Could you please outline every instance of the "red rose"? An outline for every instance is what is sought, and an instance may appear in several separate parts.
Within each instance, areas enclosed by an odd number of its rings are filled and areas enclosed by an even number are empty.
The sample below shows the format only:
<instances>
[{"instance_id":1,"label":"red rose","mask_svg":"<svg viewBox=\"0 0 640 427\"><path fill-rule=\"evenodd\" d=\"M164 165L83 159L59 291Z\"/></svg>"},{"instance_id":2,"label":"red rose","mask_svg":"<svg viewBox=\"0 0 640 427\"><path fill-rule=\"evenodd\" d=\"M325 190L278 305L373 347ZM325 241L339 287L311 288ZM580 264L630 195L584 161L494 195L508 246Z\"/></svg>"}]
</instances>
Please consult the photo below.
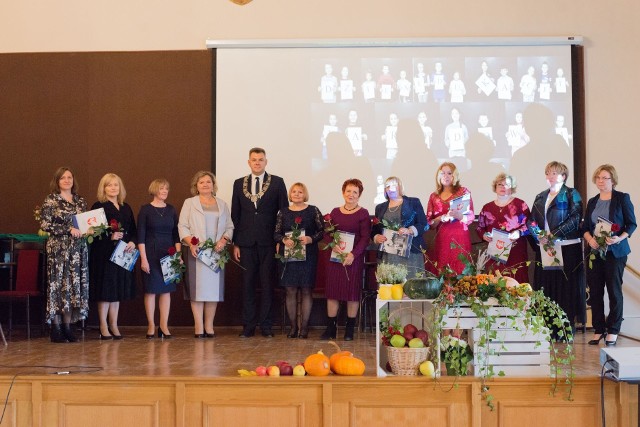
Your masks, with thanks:
<instances>
[{"instance_id":1,"label":"red rose","mask_svg":"<svg viewBox=\"0 0 640 427\"><path fill-rule=\"evenodd\" d=\"M328 212L328 214L325 214L324 217L323 216L324 221L328 222L331 221L331 216Z\"/></svg>"},{"instance_id":2,"label":"red rose","mask_svg":"<svg viewBox=\"0 0 640 427\"><path fill-rule=\"evenodd\" d=\"M294 220L297 225L298 223L298 225L302 223L302 217L299 217L299 216L294 219L296 220Z\"/></svg>"},{"instance_id":3,"label":"red rose","mask_svg":"<svg viewBox=\"0 0 640 427\"><path fill-rule=\"evenodd\" d=\"M112 231L117 232L115 231L119 231L119 225L117 221L118 220L112 219L109 223L109 227L110 227Z\"/></svg>"},{"instance_id":4,"label":"red rose","mask_svg":"<svg viewBox=\"0 0 640 427\"><path fill-rule=\"evenodd\" d=\"M373 225L377 225L381 222L380 221L377 217L373 217L372 222Z\"/></svg>"},{"instance_id":5,"label":"red rose","mask_svg":"<svg viewBox=\"0 0 640 427\"><path fill-rule=\"evenodd\" d=\"M169 247L167 253L171 256L175 255L177 251L176 251L175 247Z\"/></svg>"},{"instance_id":6,"label":"red rose","mask_svg":"<svg viewBox=\"0 0 640 427\"><path fill-rule=\"evenodd\" d=\"M192 244L190 245L194 245L194 246L199 244L199 239L195 236L193 236L190 243Z\"/></svg>"},{"instance_id":7,"label":"red rose","mask_svg":"<svg viewBox=\"0 0 640 427\"><path fill-rule=\"evenodd\" d=\"M614 232L618 232L620 230L620 226L618 224L614 223L613 223L611 227L611 231Z\"/></svg>"}]
</instances>

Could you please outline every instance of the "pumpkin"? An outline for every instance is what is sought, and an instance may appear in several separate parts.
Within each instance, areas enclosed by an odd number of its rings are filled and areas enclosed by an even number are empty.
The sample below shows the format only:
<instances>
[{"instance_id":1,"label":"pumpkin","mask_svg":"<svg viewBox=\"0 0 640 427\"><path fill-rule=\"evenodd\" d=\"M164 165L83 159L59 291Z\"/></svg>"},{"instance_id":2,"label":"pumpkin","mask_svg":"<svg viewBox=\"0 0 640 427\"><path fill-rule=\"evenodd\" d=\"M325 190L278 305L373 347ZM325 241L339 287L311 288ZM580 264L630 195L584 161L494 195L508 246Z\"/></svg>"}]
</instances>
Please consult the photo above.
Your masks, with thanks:
<instances>
[{"instance_id":1,"label":"pumpkin","mask_svg":"<svg viewBox=\"0 0 640 427\"><path fill-rule=\"evenodd\" d=\"M318 351L318 353L312 354L307 357L304 362L304 367L308 375L313 376L327 376L330 372L330 366L329 359L322 351Z\"/></svg>"},{"instance_id":2,"label":"pumpkin","mask_svg":"<svg viewBox=\"0 0 640 427\"><path fill-rule=\"evenodd\" d=\"M507 276L503 276L505 280L506 289L507 288L517 288L519 284L519 282L515 279L511 277Z\"/></svg>"},{"instance_id":3,"label":"pumpkin","mask_svg":"<svg viewBox=\"0 0 640 427\"><path fill-rule=\"evenodd\" d=\"M330 357L330 363L331 371L339 375L352 376L360 376L364 374L365 369L365 365L363 361L353 356L352 352L346 351L341 351L340 347L334 342L330 341L329 343L333 345L337 348L337 352Z\"/></svg>"},{"instance_id":4,"label":"pumpkin","mask_svg":"<svg viewBox=\"0 0 640 427\"><path fill-rule=\"evenodd\" d=\"M414 278L408 279L404 285L404 291L407 296L412 299L433 299L437 298L441 291L442 287L441 281L437 277L431 276L420 278Z\"/></svg>"}]
</instances>

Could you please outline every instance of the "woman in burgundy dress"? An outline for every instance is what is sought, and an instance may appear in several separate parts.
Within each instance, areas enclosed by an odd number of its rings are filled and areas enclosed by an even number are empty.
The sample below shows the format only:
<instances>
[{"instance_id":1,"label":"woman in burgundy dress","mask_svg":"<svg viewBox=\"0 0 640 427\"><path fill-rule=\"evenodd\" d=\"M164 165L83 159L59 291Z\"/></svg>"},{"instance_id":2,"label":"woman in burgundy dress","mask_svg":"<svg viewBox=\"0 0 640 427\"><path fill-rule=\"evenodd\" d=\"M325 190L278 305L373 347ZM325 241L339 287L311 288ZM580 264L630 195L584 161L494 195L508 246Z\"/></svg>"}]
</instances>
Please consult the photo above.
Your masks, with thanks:
<instances>
[{"instance_id":1,"label":"woman in burgundy dress","mask_svg":"<svg viewBox=\"0 0 640 427\"><path fill-rule=\"evenodd\" d=\"M354 243L351 251L342 252L344 261L340 262L329 262L327 268L327 276L325 293L327 300L328 325L320 339L335 339L337 331L337 318L340 301L347 301L347 322L344 337L347 341L353 340L356 317L359 309L360 293L364 264L364 255L369 242L371 227L369 212L358 204L363 190L362 182L357 179L349 179L343 183L342 190L344 204L333 209L328 219L325 215L325 221L330 220L337 230L354 234ZM341 252L337 245L335 250Z\"/></svg>"},{"instance_id":2,"label":"woman in burgundy dress","mask_svg":"<svg viewBox=\"0 0 640 427\"><path fill-rule=\"evenodd\" d=\"M499 270L505 275L511 276L521 283L529 282L526 262L528 258L526 236L528 232L526 222L530 215L529 206L522 200L513 196L516 191L516 184L513 177L504 173L499 173L493 181L493 190L497 195L496 200L485 204L479 214L477 232L486 242L491 242L493 228L509 233L509 238L512 242L506 264L491 260L486 265L487 271Z\"/></svg>"},{"instance_id":3,"label":"woman in burgundy dress","mask_svg":"<svg viewBox=\"0 0 640 427\"><path fill-rule=\"evenodd\" d=\"M427 251L427 269L435 274L439 274L440 270L447 265L457 274L461 274L465 266L458 258L459 252L469 254L471 250L471 242L469 232L469 225L474 221L473 203L469 190L460 185L459 174L455 164L448 162L443 162L436 173L436 191L430 195L426 214L428 223L436 232L434 246ZM459 210L450 210L450 204L453 200L466 195L469 201L469 208L463 212ZM456 245L455 249L450 248L452 243Z\"/></svg>"}]
</instances>

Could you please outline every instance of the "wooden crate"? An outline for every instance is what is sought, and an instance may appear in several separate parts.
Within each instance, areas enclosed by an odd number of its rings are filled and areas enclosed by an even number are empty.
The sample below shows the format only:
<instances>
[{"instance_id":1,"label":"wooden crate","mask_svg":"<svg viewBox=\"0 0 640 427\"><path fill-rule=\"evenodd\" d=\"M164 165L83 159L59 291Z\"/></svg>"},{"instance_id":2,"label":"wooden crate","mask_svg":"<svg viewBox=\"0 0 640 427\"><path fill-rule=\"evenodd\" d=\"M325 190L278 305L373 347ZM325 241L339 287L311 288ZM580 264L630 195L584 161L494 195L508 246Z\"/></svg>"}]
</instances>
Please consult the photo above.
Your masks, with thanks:
<instances>
[{"instance_id":1,"label":"wooden crate","mask_svg":"<svg viewBox=\"0 0 640 427\"><path fill-rule=\"evenodd\" d=\"M530 331L505 328L496 330L497 336L489 342L487 348L481 348L477 345L481 338L482 331L478 329L471 329L469 336L470 342L473 346L474 356L473 366L475 376L482 376L487 367L492 365L495 376L502 372L508 376L547 376L551 375L550 364L550 352L549 331L547 330L537 333ZM484 363L485 359L489 363Z\"/></svg>"}]
</instances>

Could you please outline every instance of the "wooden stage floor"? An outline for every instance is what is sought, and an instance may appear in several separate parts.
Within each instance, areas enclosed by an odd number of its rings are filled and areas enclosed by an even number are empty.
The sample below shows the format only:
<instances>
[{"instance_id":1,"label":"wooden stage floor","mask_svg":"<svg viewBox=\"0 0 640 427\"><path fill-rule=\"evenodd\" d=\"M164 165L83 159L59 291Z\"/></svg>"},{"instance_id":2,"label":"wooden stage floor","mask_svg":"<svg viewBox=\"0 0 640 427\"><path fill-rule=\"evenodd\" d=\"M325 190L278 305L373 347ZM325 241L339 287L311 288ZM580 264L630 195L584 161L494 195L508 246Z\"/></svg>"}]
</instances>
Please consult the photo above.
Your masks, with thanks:
<instances>
[{"instance_id":1,"label":"wooden stage floor","mask_svg":"<svg viewBox=\"0 0 640 427\"><path fill-rule=\"evenodd\" d=\"M244 339L238 338L239 328L216 328L216 339L193 339L192 328L180 327L171 328L173 339L145 339L146 328L122 327L124 339L116 341L101 341L96 330L81 331L77 334L81 338L78 343L52 344L47 337L36 337L26 341L23 330L16 329L7 347L0 346L0 375L29 374L44 374L68 370L72 375L89 371L94 375L227 377L236 376L238 369L254 370L257 366L273 364L277 361L284 360L292 364L303 361L307 355L322 349L328 356L336 350L326 342L319 340L322 330L311 330L309 339L289 339L276 328L274 338L263 338L258 328L255 337ZM574 365L576 377L591 377L600 375L599 351L602 346L586 345L593 334L589 331L585 334L577 332L574 343L575 361ZM336 342L343 350L351 351L366 363L365 376L376 376L375 363L376 359L375 332L358 332L352 342L343 341L339 330ZM640 346L640 342L620 336L616 347Z\"/></svg>"},{"instance_id":2,"label":"wooden stage floor","mask_svg":"<svg viewBox=\"0 0 640 427\"><path fill-rule=\"evenodd\" d=\"M26 338L23 330L16 330L7 347L0 345L0 395L5 418L0 426L176 426L274 426L358 426L375 427L428 425L437 427L542 426L584 427L601 425L599 346L586 345L592 333L577 334L575 341L575 381L572 401L566 401L563 389L554 396L550 395L552 380L548 378L497 378L489 383L496 410L490 411L481 397L479 378L466 377L457 380L445 376L436 383L423 377L376 377L375 332L358 332L354 341L343 342L340 329L337 344L366 361L365 377L240 378L237 371L286 360L292 364L303 361L307 355L320 350L332 355L334 348L319 338L322 330L312 330L309 339L289 339L280 332L273 338L258 336L247 339L238 338L239 328L217 328L215 339L194 339L192 328L172 328L173 340L145 339L146 328L122 327L124 339L119 341L100 341L96 330L86 331L79 343L52 344L47 337ZM637 427L637 386L604 381L607 426ZM620 337L617 347L635 347L640 345L637 341Z\"/></svg>"}]
</instances>

